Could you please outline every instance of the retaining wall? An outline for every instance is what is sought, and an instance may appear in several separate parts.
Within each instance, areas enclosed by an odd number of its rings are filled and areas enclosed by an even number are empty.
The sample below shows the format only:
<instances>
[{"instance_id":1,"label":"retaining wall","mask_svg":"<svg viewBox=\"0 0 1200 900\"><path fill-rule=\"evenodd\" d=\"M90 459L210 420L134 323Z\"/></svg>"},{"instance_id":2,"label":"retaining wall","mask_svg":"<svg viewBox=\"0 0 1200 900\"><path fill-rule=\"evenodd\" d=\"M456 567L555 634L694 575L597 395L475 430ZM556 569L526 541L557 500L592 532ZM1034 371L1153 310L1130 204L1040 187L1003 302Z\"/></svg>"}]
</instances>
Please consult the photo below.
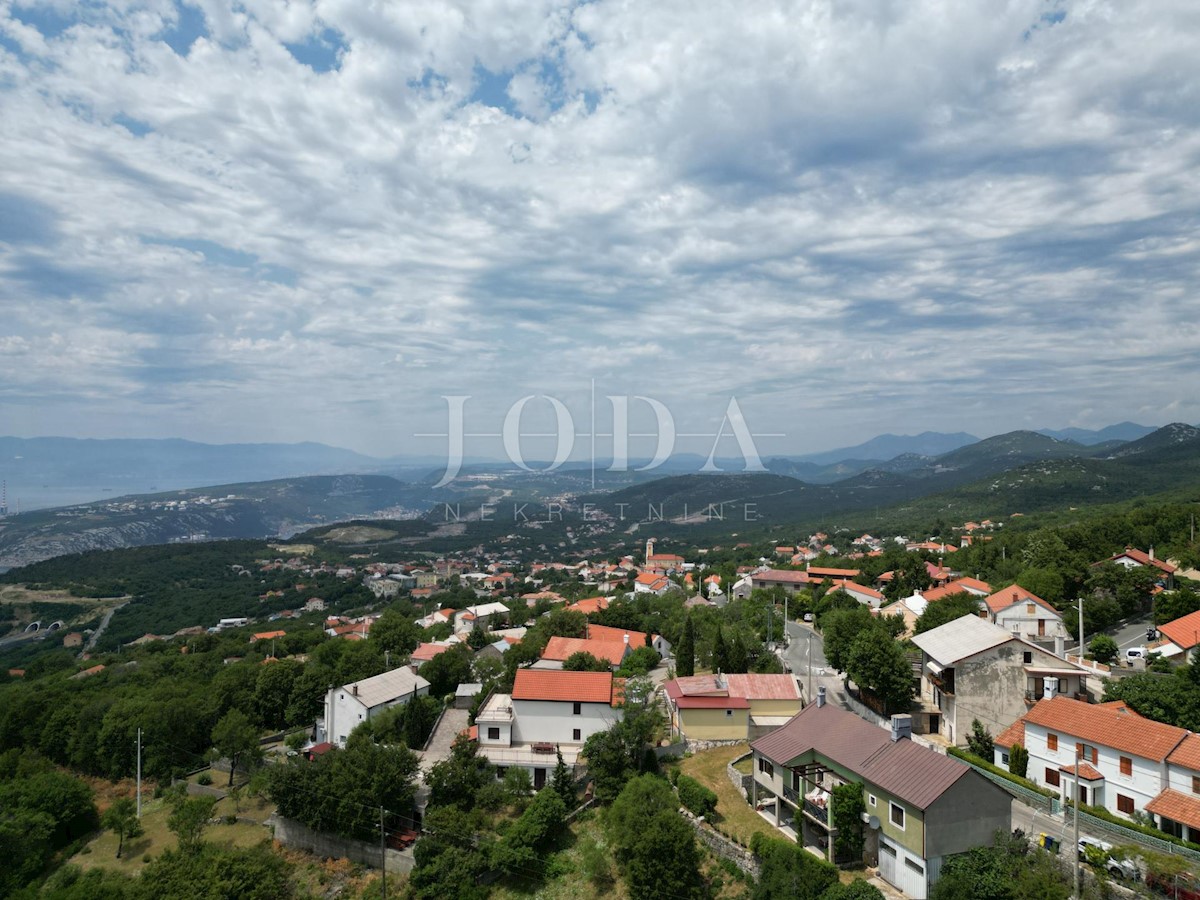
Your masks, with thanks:
<instances>
[{"instance_id":1,"label":"retaining wall","mask_svg":"<svg viewBox=\"0 0 1200 900\"><path fill-rule=\"evenodd\" d=\"M729 780L733 785L747 801L749 800L753 775L740 772L734 766L734 764L753 756L753 752L748 752L730 761L726 769L726 773Z\"/></svg>"},{"instance_id":2,"label":"retaining wall","mask_svg":"<svg viewBox=\"0 0 1200 900\"><path fill-rule=\"evenodd\" d=\"M751 852L746 848L716 832L701 819L696 817L685 808L680 808L679 812L696 833L698 840L718 858L728 860L758 881L761 876L761 867Z\"/></svg>"},{"instance_id":3,"label":"retaining wall","mask_svg":"<svg viewBox=\"0 0 1200 900\"><path fill-rule=\"evenodd\" d=\"M301 823L274 814L265 823L273 828L275 839L285 846L303 850L325 858L346 858L373 868L380 868L381 849L379 845L327 833L314 831ZM409 873L414 867L415 863L412 850L399 851L388 848L386 852L386 872Z\"/></svg>"}]
</instances>

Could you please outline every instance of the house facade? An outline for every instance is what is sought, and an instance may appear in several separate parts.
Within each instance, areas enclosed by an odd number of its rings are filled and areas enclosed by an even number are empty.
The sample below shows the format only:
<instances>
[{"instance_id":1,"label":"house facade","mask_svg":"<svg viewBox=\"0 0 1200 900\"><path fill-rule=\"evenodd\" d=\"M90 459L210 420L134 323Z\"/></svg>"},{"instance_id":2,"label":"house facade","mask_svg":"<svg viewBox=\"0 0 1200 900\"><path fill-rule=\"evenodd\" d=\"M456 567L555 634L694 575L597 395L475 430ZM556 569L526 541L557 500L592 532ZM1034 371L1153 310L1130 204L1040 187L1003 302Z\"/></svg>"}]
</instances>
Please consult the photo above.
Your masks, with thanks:
<instances>
[{"instance_id":1,"label":"house facade","mask_svg":"<svg viewBox=\"0 0 1200 900\"><path fill-rule=\"evenodd\" d=\"M1087 697L1087 670L1014 635L1003 628L976 616L967 615L912 638L915 645L922 651L919 732L941 735L948 743L965 747L973 720L977 719L994 733L1003 730L1025 714L1040 698L1051 696Z\"/></svg>"},{"instance_id":2,"label":"house facade","mask_svg":"<svg viewBox=\"0 0 1200 900\"><path fill-rule=\"evenodd\" d=\"M682 677L670 680L664 684L671 727L675 734L687 741L733 741L753 739L780 727L801 709L802 702L795 676L782 674L718 674Z\"/></svg>"},{"instance_id":3,"label":"house facade","mask_svg":"<svg viewBox=\"0 0 1200 900\"><path fill-rule=\"evenodd\" d=\"M386 709L406 702L416 696L428 696L430 683L404 666L379 675L333 688L327 692L324 704L324 718L317 721L316 742L329 742L343 749L354 728Z\"/></svg>"},{"instance_id":4,"label":"house facade","mask_svg":"<svg viewBox=\"0 0 1200 900\"><path fill-rule=\"evenodd\" d=\"M503 770L515 766L528 769L535 787L541 787L556 764L558 749L568 765L574 766L588 736L606 730L622 716L623 680L614 678L610 672L572 672L521 668L517 670L512 694L493 694L482 706L476 717L480 753L498 767L498 776L503 777Z\"/></svg>"},{"instance_id":5,"label":"house facade","mask_svg":"<svg viewBox=\"0 0 1200 900\"><path fill-rule=\"evenodd\" d=\"M1159 829L1189 841L1200 837L1200 737L1184 729L1147 719L1120 702L1089 704L1063 697L1040 701L1022 719L995 739L995 759L1005 766L1013 744L1022 743L1029 755L1026 777L1037 784L1058 791L1063 800L1077 795L1086 805L1101 806L1116 815L1132 819L1138 813L1152 814Z\"/></svg>"},{"instance_id":6,"label":"house facade","mask_svg":"<svg viewBox=\"0 0 1200 900\"><path fill-rule=\"evenodd\" d=\"M908 895L923 900L937 880L944 858L991 842L997 829L1006 833L1011 829L1011 796L957 760L912 743L908 716L893 717L891 732L873 725L850 712L825 704L823 690L816 700L779 729L753 742L751 804L786 835L806 846L822 846L833 862L833 788L846 783L861 784L865 808L863 862L878 866L881 878Z\"/></svg>"},{"instance_id":7,"label":"house facade","mask_svg":"<svg viewBox=\"0 0 1200 900\"><path fill-rule=\"evenodd\" d=\"M1060 613L1049 602L1014 584L990 595L985 600L989 621L1011 633L1030 640L1060 638L1066 640L1069 636Z\"/></svg>"}]
</instances>

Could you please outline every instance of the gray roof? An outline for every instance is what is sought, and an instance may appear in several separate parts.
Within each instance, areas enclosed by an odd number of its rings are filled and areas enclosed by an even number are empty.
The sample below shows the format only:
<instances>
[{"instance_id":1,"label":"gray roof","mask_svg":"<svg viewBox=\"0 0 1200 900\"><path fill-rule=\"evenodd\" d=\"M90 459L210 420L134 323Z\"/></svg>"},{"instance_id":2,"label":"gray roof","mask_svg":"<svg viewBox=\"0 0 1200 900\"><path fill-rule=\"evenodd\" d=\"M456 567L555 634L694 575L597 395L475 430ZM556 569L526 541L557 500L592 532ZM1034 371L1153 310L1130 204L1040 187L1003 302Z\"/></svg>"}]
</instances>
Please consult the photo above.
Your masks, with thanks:
<instances>
[{"instance_id":1,"label":"gray roof","mask_svg":"<svg viewBox=\"0 0 1200 900\"><path fill-rule=\"evenodd\" d=\"M782 727L750 744L756 752L780 765L786 765L811 751L849 770L867 782L921 810L926 809L970 770L965 764L914 743L905 737L892 742L890 732L869 723L853 713L827 704L820 708L814 703L805 708Z\"/></svg>"},{"instance_id":2,"label":"gray roof","mask_svg":"<svg viewBox=\"0 0 1200 900\"><path fill-rule=\"evenodd\" d=\"M356 682L344 685L342 690L349 694L353 694L363 705L369 709L395 701L416 691L429 688L429 681L414 673L405 665L390 671Z\"/></svg>"},{"instance_id":3,"label":"gray roof","mask_svg":"<svg viewBox=\"0 0 1200 900\"><path fill-rule=\"evenodd\" d=\"M455 694L459 697L473 697L482 691L482 683L462 683L457 686Z\"/></svg>"},{"instance_id":4,"label":"gray roof","mask_svg":"<svg viewBox=\"0 0 1200 900\"><path fill-rule=\"evenodd\" d=\"M959 618L912 638L913 643L940 665L949 665L1013 640L1014 636L1007 630L975 615L967 614Z\"/></svg>"}]
</instances>

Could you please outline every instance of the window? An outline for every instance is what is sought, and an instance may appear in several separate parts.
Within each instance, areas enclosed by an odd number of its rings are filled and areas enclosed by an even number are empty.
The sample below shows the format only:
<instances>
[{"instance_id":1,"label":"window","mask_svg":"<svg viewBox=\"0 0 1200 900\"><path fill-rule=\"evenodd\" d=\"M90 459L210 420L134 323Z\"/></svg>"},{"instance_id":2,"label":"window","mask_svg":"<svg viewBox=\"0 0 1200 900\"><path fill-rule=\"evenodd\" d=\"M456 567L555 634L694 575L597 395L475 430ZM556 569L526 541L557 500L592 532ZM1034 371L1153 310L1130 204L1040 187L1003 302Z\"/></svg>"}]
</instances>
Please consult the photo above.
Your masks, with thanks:
<instances>
[{"instance_id":1,"label":"window","mask_svg":"<svg viewBox=\"0 0 1200 900\"><path fill-rule=\"evenodd\" d=\"M1036 609L1035 604L1029 602L1026 606L1026 614L1031 616L1035 614Z\"/></svg>"},{"instance_id":2,"label":"window","mask_svg":"<svg viewBox=\"0 0 1200 900\"><path fill-rule=\"evenodd\" d=\"M507 768L498 766L496 769L496 775L499 780L503 780L507 772Z\"/></svg>"},{"instance_id":3,"label":"window","mask_svg":"<svg viewBox=\"0 0 1200 900\"><path fill-rule=\"evenodd\" d=\"M1075 746L1077 758L1085 762L1090 759L1093 764L1098 763L1098 753L1096 748L1092 746L1077 742Z\"/></svg>"},{"instance_id":4,"label":"window","mask_svg":"<svg viewBox=\"0 0 1200 900\"><path fill-rule=\"evenodd\" d=\"M1024 651L1023 656L1023 663L1028 665L1032 663L1032 651Z\"/></svg>"},{"instance_id":5,"label":"window","mask_svg":"<svg viewBox=\"0 0 1200 900\"><path fill-rule=\"evenodd\" d=\"M1060 784L1060 772L1056 769L1047 767L1045 770L1045 777L1044 779L1047 785L1058 787Z\"/></svg>"},{"instance_id":6,"label":"window","mask_svg":"<svg viewBox=\"0 0 1200 900\"><path fill-rule=\"evenodd\" d=\"M892 824L903 830L905 827L905 810L900 806L892 802L890 805L890 819Z\"/></svg>"},{"instance_id":7,"label":"window","mask_svg":"<svg viewBox=\"0 0 1200 900\"><path fill-rule=\"evenodd\" d=\"M1126 776L1132 776L1132 761L1130 757L1121 756L1119 760L1119 770L1121 775Z\"/></svg>"},{"instance_id":8,"label":"window","mask_svg":"<svg viewBox=\"0 0 1200 900\"><path fill-rule=\"evenodd\" d=\"M499 727L489 727L487 732L488 740L500 740L500 731Z\"/></svg>"},{"instance_id":9,"label":"window","mask_svg":"<svg viewBox=\"0 0 1200 900\"><path fill-rule=\"evenodd\" d=\"M732 718L733 716L733 710L731 709L726 709L725 712L727 718Z\"/></svg>"},{"instance_id":10,"label":"window","mask_svg":"<svg viewBox=\"0 0 1200 900\"><path fill-rule=\"evenodd\" d=\"M573 729L573 741L577 742L581 740L581 729Z\"/></svg>"},{"instance_id":11,"label":"window","mask_svg":"<svg viewBox=\"0 0 1200 900\"><path fill-rule=\"evenodd\" d=\"M1048 733L1046 739L1048 751L1057 751L1058 747L1058 736L1053 733Z\"/></svg>"},{"instance_id":12,"label":"window","mask_svg":"<svg viewBox=\"0 0 1200 900\"><path fill-rule=\"evenodd\" d=\"M1192 776L1192 791L1196 794L1200 794L1200 776Z\"/></svg>"},{"instance_id":13,"label":"window","mask_svg":"<svg viewBox=\"0 0 1200 900\"><path fill-rule=\"evenodd\" d=\"M922 867L909 858L906 857L904 861L907 868L908 868L915 873L922 876L924 875L924 871Z\"/></svg>"},{"instance_id":14,"label":"window","mask_svg":"<svg viewBox=\"0 0 1200 900\"><path fill-rule=\"evenodd\" d=\"M1128 815L1133 815L1135 810L1134 798L1119 794L1117 796L1117 808L1119 812Z\"/></svg>"},{"instance_id":15,"label":"window","mask_svg":"<svg viewBox=\"0 0 1200 900\"><path fill-rule=\"evenodd\" d=\"M1008 752L1001 752L1001 765L1007 766L1010 760Z\"/></svg>"},{"instance_id":16,"label":"window","mask_svg":"<svg viewBox=\"0 0 1200 900\"><path fill-rule=\"evenodd\" d=\"M573 702L573 715L581 715L582 711L582 702Z\"/></svg>"},{"instance_id":17,"label":"window","mask_svg":"<svg viewBox=\"0 0 1200 900\"><path fill-rule=\"evenodd\" d=\"M889 844L881 840L879 847L880 851L890 856L896 856L896 849Z\"/></svg>"},{"instance_id":18,"label":"window","mask_svg":"<svg viewBox=\"0 0 1200 900\"><path fill-rule=\"evenodd\" d=\"M877 799L875 795L868 794L868 800L870 807L875 808L877 805Z\"/></svg>"},{"instance_id":19,"label":"window","mask_svg":"<svg viewBox=\"0 0 1200 900\"><path fill-rule=\"evenodd\" d=\"M773 778L774 771L772 763L763 758L760 757L758 763L758 768L759 772L765 774L769 778Z\"/></svg>"}]
</instances>

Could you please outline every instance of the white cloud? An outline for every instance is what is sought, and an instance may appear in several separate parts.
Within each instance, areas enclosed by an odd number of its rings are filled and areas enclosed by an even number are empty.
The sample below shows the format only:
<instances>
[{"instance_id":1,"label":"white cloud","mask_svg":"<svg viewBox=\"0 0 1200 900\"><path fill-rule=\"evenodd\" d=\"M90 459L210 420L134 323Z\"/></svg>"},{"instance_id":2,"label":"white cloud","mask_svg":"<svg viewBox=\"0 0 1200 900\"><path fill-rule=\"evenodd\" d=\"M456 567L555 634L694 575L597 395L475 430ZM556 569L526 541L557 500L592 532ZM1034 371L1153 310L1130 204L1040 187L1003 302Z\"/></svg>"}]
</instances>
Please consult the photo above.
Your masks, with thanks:
<instances>
[{"instance_id":1,"label":"white cloud","mask_svg":"<svg viewBox=\"0 0 1200 900\"><path fill-rule=\"evenodd\" d=\"M928 2L652 3L295 1L173 4L124 0L86 9L87 19L57 32L28 7L0 2L0 287L11 331L0 348L0 408L14 433L46 432L55 414L76 426L225 440L321 439L375 452L429 452L406 436L439 420L443 394L469 393L497 409L528 393L634 392L693 407L739 394L748 419L806 424L767 452L813 449L889 430L1004 430L1030 423L1104 425L1134 410L1197 421L1195 300L1198 267L1200 15L1190 3L1013 0L986 8ZM333 69L316 72L287 48L324 40ZM183 56L162 40L173 33L196 38ZM200 9L206 33L187 35Z\"/></svg>"}]
</instances>

